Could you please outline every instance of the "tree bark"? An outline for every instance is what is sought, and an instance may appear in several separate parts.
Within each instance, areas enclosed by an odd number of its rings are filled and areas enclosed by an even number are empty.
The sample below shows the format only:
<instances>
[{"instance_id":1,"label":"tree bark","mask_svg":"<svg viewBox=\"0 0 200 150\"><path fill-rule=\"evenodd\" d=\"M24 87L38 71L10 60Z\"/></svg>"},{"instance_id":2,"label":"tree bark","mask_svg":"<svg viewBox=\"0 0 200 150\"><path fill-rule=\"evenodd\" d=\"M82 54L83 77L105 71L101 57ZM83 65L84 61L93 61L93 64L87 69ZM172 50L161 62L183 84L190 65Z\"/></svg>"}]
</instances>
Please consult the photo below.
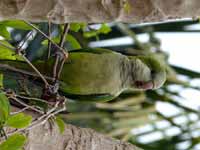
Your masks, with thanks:
<instances>
[{"instance_id":1,"label":"tree bark","mask_svg":"<svg viewBox=\"0 0 200 150\"><path fill-rule=\"evenodd\" d=\"M52 125L52 123L50 126L49 122L47 122L43 124L40 124L28 130L20 131L22 133L26 135L27 137L27 142L24 148L24 150L142 150L132 144L115 139L112 138L108 136L98 133L95 131L91 129L87 128L82 128L78 127L68 124L65 125L65 128L64 133L60 133L60 132L56 123ZM25 113L32 116L33 118L37 118L39 117L37 113L30 111L26 111ZM10 128L6 128L5 130L8 134L16 131ZM12 107L12 112L18 112L20 109L16 107ZM0 143L4 140L0 138Z\"/></svg>"},{"instance_id":2,"label":"tree bark","mask_svg":"<svg viewBox=\"0 0 200 150\"><path fill-rule=\"evenodd\" d=\"M115 140L111 138L104 135L98 133L93 130L85 128L81 128L70 125L66 125L65 131L62 135L58 130L58 129L56 125L51 129L49 128L48 123L47 124L34 128L28 132L28 142L25 148L25 150L141 150L131 144L117 140Z\"/></svg>"},{"instance_id":3,"label":"tree bark","mask_svg":"<svg viewBox=\"0 0 200 150\"><path fill-rule=\"evenodd\" d=\"M135 23L148 22L158 21L175 18L181 18L196 17L200 16L200 4L199 0L169 0L171 1L163 0L44 0L46 1L38 0L0 0L0 20L11 19L23 19L28 20L34 22L38 22L50 20L50 21L55 23L78 22L86 22L90 23L118 21ZM128 4L130 9L128 10L124 8L125 4Z\"/></svg>"}]
</instances>

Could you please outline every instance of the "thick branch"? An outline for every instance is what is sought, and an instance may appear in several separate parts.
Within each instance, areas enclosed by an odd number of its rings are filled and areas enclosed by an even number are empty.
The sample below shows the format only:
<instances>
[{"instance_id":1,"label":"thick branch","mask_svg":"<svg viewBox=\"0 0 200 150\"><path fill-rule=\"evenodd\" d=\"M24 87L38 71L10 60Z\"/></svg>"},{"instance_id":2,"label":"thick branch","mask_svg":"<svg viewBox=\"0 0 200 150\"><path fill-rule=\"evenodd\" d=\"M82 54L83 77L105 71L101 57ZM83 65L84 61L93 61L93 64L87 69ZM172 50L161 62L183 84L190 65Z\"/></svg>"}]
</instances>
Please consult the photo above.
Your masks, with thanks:
<instances>
[{"instance_id":1,"label":"thick branch","mask_svg":"<svg viewBox=\"0 0 200 150\"><path fill-rule=\"evenodd\" d=\"M61 134L56 124L54 126L50 126L48 122L44 123L46 124L41 124L29 130L19 130L22 132L26 134L28 138L28 141L24 149L25 150L142 150L131 144L117 140L99 133L91 129L85 128L80 128L72 125L66 124L64 133ZM38 118L39 114L35 113L32 111L26 111L26 113L33 116L33 118ZM17 132L9 128L7 128L6 130L7 134ZM21 109L15 107L11 107L13 112L17 112ZM0 138L0 142L1 144L1 140Z\"/></svg>"},{"instance_id":2,"label":"thick branch","mask_svg":"<svg viewBox=\"0 0 200 150\"><path fill-rule=\"evenodd\" d=\"M98 133L93 130L85 128L80 128L70 125L66 125L65 133L61 135L58 130L56 126L55 125L51 131L47 123L46 125L40 126L33 129L29 132L28 137L29 141L25 149L26 150L78 150L138 150L140 149L128 143L119 141Z\"/></svg>"},{"instance_id":3,"label":"thick branch","mask_svg":"<svg viewBox=\"0 0 200 150\"><path fill-rule=\"evenodd\" d=\"M169 0L171 1L163 0L44 0L46 1L38 0L0 0L0 20L11 19L23 19L31 21L45 21L49 20L55 23L80 22L108 22L117 21L137 23L144 22L148 22L164 20L174 18L198 17L200 14L200 4L199 0ZM130 6L128 10L124 7L126 2Z\"/></svg>"}]
</instances>

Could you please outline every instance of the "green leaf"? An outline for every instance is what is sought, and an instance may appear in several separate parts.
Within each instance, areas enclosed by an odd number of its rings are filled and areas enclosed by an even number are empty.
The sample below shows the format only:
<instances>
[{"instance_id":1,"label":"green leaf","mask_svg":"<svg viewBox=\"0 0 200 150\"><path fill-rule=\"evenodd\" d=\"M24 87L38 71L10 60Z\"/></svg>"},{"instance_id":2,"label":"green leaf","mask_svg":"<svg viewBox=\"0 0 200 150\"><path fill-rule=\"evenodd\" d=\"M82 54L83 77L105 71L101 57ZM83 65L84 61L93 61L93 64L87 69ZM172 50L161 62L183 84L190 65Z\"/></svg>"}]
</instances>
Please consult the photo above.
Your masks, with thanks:
<instances>
[{"instance_id":1,"label":"green leaf","mask_svg":"<svg viewBox=\"0 0 200 150\"><path fill-rule=\"evenodd\" d=\"M86 31L88 32L84 32L83 35L84 37L89 38L94 37L98 35L98 32L96 31Z\"/></svg>"},{"instance_id":2,"label":"green leaf","mask_svg":"<svg viewBox=\"0 0 200 150\"><path fill-rule=\"evenodd\" d=\"M60 41L60 37L55 37L51 39L53 42L58 44ZM42 45L48 45L48 40L46 38L43 42L42 40Z\"/></svg>"},{"instance_id":3,"label":"green leaf","mask_svg":"<svg viewBox=\"0 0 200 150\"><path fill-rule=\"evenodd\" d=\"M77 32L81 29L81 25L78 23L71 23L70 26L70 30L76 32Z\"/></svg>"},{"instance_id":4,"label":"green leaf","mask_svg":"<svg viewBox=\"0 0 200 150\"><path fill-rule=\"evenodd\" d=\"M6 59L15 60L16 59L15 54L16 53L12 50L0 44L0 59ZM12 45L11 45L6 41L1 40L0 43L2 43L7 46L13 48Z\"/></svg>"},{"instance_id":5,"label":"green leaf","mask_svg":"<svg viewBox=\"0 0 200 150\"><path fill-rule=\"evenodd\" d=\"M20 134L15 134L9 137L8 138L6 141L0 144L0 150L18 150L22 149L22 148L24 145L26 141L26 137L24 135Z\"/></svg>"},{"instance_id":6,"label":"green leaf","mask_svg":"<svg viewBox=\"0 0 200 150\"><path fill-rule=\"evenodd\" d=\"M73 49L80 49L81 47L81 45L79 43L72 35L68 34L67 34L66 38L66 42L67 40L71 45ZM60 37L55 37L51 39L53 40L52 41L56 43L59 43L60 41ZM42 40L42 45L47 45L48 44L48 40L44 40L43 42Z\"/></svg>"},{"instance_id":7,"label":"green leaf","mask_svg":"<svg viewBox=\"0 0 200 150\"><path fill-rule=\"evenodd\" d=\"M24 128L28 126L32 121L32 116L28 115L26 115L23 113L18 113L18 114L10 116L7 121L6 124L7 126L15 128Z\"/></svg>"},{"instance_id":8,"label":"green leaf","mask_svg":"<svg viewBox=\"0 0 200 150\"><path fill-rule=\"evenodd\" d=\"M71 45L73 49L81 49L81 45L79 43L72 35L68 34L66 38L66 39Z\"/></svg>"},{"instance_id":9,"label":"green leaf","mask_svg":"<svg viewBox=\"0 0 200 150\"><path fill-rule=\"evenodd\" d=\"M0 60L21 60L22 62L23 58L21 56L17 55L16 54L14 50L12 50L12 47L14 49L14 47L6 41L2 40L0 40L0 43L3 43L1 44L0 45ZM4 44L6 46L1 45ZM11 47L9 48L6 47Z\"/></svg>"},{"instance_id":10,"label":"green leaf","mask_svg":"<svg viewBox=\"0 0 200 150\"><path fill-rule=\"evenodd\" d=\"M58 127L61 134L64 132L65 128L65 123L61 118L57 116L56 118L56 122Z\"/></svg>"},{"instance_id":11,"label":"green leaf","mask_svg":"<svg viewBox=\"0 0 200 150\"><path fill-rule=\"evenodd\" d=\"M107 33L111 32L111 28L107 25L106 24L102 24L100 28L97 30L95 30L87 31L83 33L84 37L88 38L95 37L96 37L100 34L109 34Z\"/></svg>"},{"instance_id":12,"label":"green leaf","mask_svg":"<svg viewBox=\"0 0 200 150\"><path fill-rule=\"evenodd\" d=\"M106 34L110 32L111 32L111 28L107 25L106 24L102 24L100 30L99 28L98 33Z\"/></svg>"},{"instance_id":13,"label":"green leaf","mask_svg":"<svg viewBox=\"0 0 200 150\"><path fill-rule=\"evenodd\" d=\"M83 31L86 26L86 23L71 23L70 26L70 30L76 32L78 32L81 28Z\"/></svg>"},{"instance_id":14,"label":"green leaf","mask_svg":"<svg viewBox=\"0 0 200 150\"><path fill-rule=\"evenodd\" d=\"M0 126L2 126L7 120L10 113L10 106L9 101L6 95L2 92L0 92Z\"/></svg>"},{"instance_id":15,"label":"green leaf","mask_svg":"<svg viewBox=\"0 0 200 150\"><path fill-rule=\"evenodd\" d=\"M6 26L5 26L1 24L0 25L0 36L4 37L5 39L10 40L11 38L10 34L7 29Z\"/></svg>"},{"instance_id":16,"label":"green leaf","mask_svg":"<svg viewBox=\"0 0 200 150\"><path fill-rule=\"evenodd\" d=\"M26 30L32 30L33 28L25 23L24 21L16 20L8 20L0 22L0 24L4 25L5 26L17 29Z\"/></svg>"}]
</instances>

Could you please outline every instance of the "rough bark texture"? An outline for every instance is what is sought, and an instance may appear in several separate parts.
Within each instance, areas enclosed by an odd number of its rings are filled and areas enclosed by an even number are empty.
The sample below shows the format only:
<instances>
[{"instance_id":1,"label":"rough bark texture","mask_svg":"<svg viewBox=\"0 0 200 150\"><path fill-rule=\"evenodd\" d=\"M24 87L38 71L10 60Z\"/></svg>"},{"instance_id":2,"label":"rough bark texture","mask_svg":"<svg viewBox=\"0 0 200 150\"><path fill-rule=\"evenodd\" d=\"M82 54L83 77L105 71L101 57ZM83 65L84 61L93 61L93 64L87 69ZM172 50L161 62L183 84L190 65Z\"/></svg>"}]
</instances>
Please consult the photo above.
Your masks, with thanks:
<instances>
[{"instance_id":1,"label":"rough bark texture","mask_svg":"<svg viewBox=\"0 0 200 150\"><path fill-rule=\"evenodd\" d=\"M28 142L26 147L25 150L138 150L140 149L128 143L119 141L98 133L93 130L85 128L80 128L70 125L66 125L66 128L64 134L60 134L56 126L51 130L49 128L47 123L46 125L40 126L31 130L28 135L29 142Z\"/></svg>"},{"instance_id":2,"label":"rough bark texture","mask_svg":"<svg viewBox=\"0 0 200 150\"><path fill-rule=\"evenodd\" d=\"M66 124L64 133L61 134L56 124L52 126L51 127L47 121L46 123L33 128L27 131L23 131L22 133L26 134L28 140L25 146L24 150L143 150L133 145L126 142L120 141L104 135L97 132L91 129L87 128L82 128L78 127L68 124ZM30 111L26 111L26 113L33 116L33 118L37 118L38 114L35 113ZM6 132L9 133L14 131L14 130L10 128L6 128ZM12 111L14 112L19 111L19 108L13 107L12 106ZM2 141L2 139L0 139L0 144Z\"/></svg>"},{"instance_id":3,"label":"rough bark texture","mask_svg":"<svg viewBox=\"0 0 200 150\"><path fill-rule=\"evenodd\" d=\"M200 14L200 1L198 0L142 0L44 0L46 1L40 0L0 0L0 20L11 19L25 19L31 21L45 21L49 20L55 23L74 22L110 22L115 21L130 22L134 23L158 21L175 18L198 17ZM131 6L129 12L124 8L124 4L127 3Z\"/></svg>"}]
</instances>

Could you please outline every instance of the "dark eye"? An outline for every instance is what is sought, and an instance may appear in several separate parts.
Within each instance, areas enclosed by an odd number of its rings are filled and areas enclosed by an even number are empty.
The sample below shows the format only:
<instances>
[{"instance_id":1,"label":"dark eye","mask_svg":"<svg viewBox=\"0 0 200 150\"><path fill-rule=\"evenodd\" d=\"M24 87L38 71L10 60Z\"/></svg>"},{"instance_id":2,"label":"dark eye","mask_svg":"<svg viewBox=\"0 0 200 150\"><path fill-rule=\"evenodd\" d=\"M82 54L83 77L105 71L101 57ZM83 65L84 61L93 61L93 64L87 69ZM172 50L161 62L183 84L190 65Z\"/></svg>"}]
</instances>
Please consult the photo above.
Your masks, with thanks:
<instances>
[{"instance_id":1,"label":"dark eye","mask_svg":"<svg viewBox=\"0 0 200 150\"><path fill-rule=\"evenodd\" d=\"M155 70L151 70L151 74L155 74L156 73Z\"/></svg>"},{"instance_id":2,"label":"dark eye","mask_svg":"<svg viewBox=\"0 0 200 150\"><path fill-rule=\"evenodd\" d=\"M155 70L151 70L151 74L152 78L154 78L156 73L156 71Z\"/></svg>"}]
</instances>

